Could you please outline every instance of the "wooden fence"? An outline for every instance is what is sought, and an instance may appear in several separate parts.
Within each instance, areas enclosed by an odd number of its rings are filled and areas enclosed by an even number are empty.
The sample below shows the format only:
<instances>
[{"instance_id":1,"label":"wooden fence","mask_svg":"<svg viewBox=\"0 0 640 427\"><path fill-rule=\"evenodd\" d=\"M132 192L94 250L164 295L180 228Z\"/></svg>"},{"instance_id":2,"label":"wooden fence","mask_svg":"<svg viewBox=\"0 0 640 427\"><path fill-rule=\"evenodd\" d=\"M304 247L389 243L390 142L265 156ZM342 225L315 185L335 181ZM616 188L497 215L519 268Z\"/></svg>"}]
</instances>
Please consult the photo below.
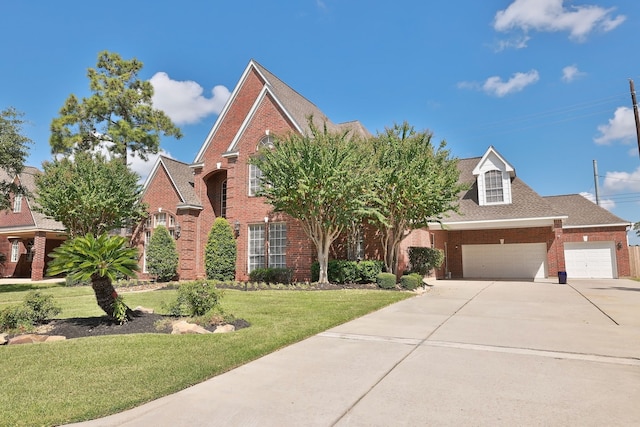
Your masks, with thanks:
<instances>
[{"instance_id":1,"label":"wooden fence","mask_svg":"<svg viewBox=\"0 0 640 427\"><path fill-rule=\"evenodd\" d=\"M640 246L629 246L630 271L631 277L640 277Z\"/></svg>"}]
</instances>

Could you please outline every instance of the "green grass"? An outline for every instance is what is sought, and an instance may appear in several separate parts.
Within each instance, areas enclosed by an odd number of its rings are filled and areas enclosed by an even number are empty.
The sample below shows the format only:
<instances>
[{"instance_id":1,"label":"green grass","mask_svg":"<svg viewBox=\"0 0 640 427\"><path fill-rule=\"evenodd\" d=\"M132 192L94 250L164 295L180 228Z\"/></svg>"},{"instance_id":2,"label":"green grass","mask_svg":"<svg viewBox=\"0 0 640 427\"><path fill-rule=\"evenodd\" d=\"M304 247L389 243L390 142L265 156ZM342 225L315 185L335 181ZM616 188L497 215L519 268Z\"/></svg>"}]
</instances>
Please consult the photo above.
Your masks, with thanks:
<instances>
[{"instance_id":1,"label":"green grass","mask_svg":"<svg viewBox=\"0 0 640 427\"><path fill-rule=\"evenodd\" d=\"M183 389L322 331L408 297L408 293L364 290L310 291L260 291L248 292L225 290L221 305L225 311L250 322L252 326L231 334L195 335L142 334L84 338L51 343L0 347L0 426L48 426L91 419L118 412ZM62 317L102 315L95 302L92 290L87 287L68 287L47 285L43 291L54 295L56 304L63 307ZM161 311L162 301L169 302L176 294L176 290L139 293L123 293L126 303L132 307L141 305ZM20 285L0 285L0 308L4 302L20 302L31 288ZM16 286L12 292L3 292L4 286Z\"/></svg>"}]
</instances>

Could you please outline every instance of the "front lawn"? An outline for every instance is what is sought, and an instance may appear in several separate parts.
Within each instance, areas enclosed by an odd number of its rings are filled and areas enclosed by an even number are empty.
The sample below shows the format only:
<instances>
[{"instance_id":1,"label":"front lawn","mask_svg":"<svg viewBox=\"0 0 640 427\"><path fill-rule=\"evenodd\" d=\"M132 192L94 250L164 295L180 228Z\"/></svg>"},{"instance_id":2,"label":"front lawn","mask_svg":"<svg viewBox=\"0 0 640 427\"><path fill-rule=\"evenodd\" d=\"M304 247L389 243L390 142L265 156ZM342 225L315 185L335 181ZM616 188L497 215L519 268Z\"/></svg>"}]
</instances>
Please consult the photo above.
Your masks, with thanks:
<instances>
[{"instance_id":1,"label":"front lawn","mask_svg":"<svg viewBox=\"0 0 640 427\"><path fill-rule=\"evenodd\" d=\"M0 346L0 377L2 384L0 391L0 426L49 426L97 418L128 409L203 381L283 347L413 295L408 293L371 290L294 291L277 290L246 292L226 289L221 304L225 311L250 322L251 327L229 334L203 335L175 335L159 334L119 335L85 338L42 344ZM59 317L102 316L90 287L65 287L58 285L43 285L43 292L53 294L57 305L64 309ZM126 302L131 308L140 305L162 312L162 302L168 302L175 297L176 290L161 290L143 293L123 293ZM19 303L32 285L0 285L0 308L7 302Z\"/></svg>"}]
</instances>

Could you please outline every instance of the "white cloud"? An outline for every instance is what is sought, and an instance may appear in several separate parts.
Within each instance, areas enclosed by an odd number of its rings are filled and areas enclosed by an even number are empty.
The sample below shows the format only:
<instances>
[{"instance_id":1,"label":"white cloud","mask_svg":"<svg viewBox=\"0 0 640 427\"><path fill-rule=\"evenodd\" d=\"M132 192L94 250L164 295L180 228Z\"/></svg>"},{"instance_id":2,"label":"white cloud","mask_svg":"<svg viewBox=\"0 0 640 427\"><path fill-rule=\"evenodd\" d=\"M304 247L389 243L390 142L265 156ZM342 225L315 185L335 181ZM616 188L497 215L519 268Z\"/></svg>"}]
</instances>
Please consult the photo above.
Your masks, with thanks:
<instances>
[{"instance_id":1,"label":"white cloud","mask_svg":"<svg viewBox=\"0 0 640 427\"><path fill-rule=\"evenodd\" d=\"M613 119L609 119L608 124L598 126L598 131L602 134L594 139L595 144L605 145L617 140L628 143L636 135L634 114L632 109L627 107L620 107L616 109Z\"/></svg>"},{"instance_id":2,"label":"white cloud","mask_svg":"<svg viewBox=\"0 0 640 427\"><path fill-rule=\"evenodd\" d=\"M548 32L568 31L570 39L577 41L584 41L589 33L595 30L600 30L605 32L613 30L627 19L624 15L613 16L614 7L607 9L599 6L591 5L578 5L564 6L565 0L515 0L507 8L496 13L494 21L494 29L503 32L519 29L525 32L532 30Z\"/></svg>"},{"instance_id":3,"label":"white cloud","mask_svg":"<svg viewBox=\"0 0 640 427\"><path fill-rule=\"evenodd\" d=\"M627 172L620 172L616 171L612 172L607 172L604 179L603 188L607 193L635 193L640 192L640 167L631 173Z\"/></svg>"},{"instance_id":4,"label":"white cloud","mask_svg":"<svg viewBox=\"0 0 640 427\"><path fill-rule=\"evenodd\" d=\"M527 47L530 37L525 35L523 36L519 36L504 40L499 40L496 45L494 51L499 52L509 49L522 49Z\"/></svg>"},{"instance_id":5,"label":"white cloud","mask_svg":"<svg viewBox=\"0 0 640 427\"><path fill-rule=\"evenodd\" d=\"M508 81L503 81L501 77L495 76L488 78L482 86L482 89L487 93L498 97L502 97L513 93L521 91L526 87L537 82L539 79L539 74L537 70L532 70L526 73L515 73Z\"/></svg>"},{"instance_id":6,"label":"white cloud","mask_svg":"<svg viewBox=\"0 0 640 427\"><path fill-rule=\"evenodd\" d=\"M614 201L610 199L600 199L599 202L599 206L600 206L610 211L616 207L615 201ZM589 200L595 204L596 202L596 198L594 194L587 192L581 192L580 195L581 195Z\"/></svg>"},{"instance_id":7,"label":"white cloud","mask_svg":"<svg viewBox=\"0 0 640 427\"><path fill-rule=\"evenodd\" d=\"M203 96L204 89L197 83L193 81L179 81L173 80L164 72L157 72L150 80L154 88L154 94L152 100L154 107L164 111L177 125L197 123L202 119L212 114L219 114L230 96L230 92L226 87L219 85L214 87L211 91L212 96L210 99Z\"/></svg>"},{"instance_id":8,"label":"white cloud","mask_svg":"<svg viewBox=\"0 0 640 427\"><path fill-rule=\"evenodd\" d=\"M171 158L173 158L170 153L162 149L161 148L157 154L149 154L146 161L137 156L133 157L129 154L128 161L129 168L140 176L140 182L143 183L146 179L156 161L160 155Z\"/></svg>"},{"instance_id":9,"label":"white cloud","mask_svg":"<svg viewBox=\"0 0 640 427\"><path fill-rule=\"evenodd\" d=\"M563 68L562 72L563 72L562 80L568 83L572 82L576 79L582 76L586 75L587 74L579 70L577 66L575 64L573 65L567 66Z\"/></svg>"}]
</instances>

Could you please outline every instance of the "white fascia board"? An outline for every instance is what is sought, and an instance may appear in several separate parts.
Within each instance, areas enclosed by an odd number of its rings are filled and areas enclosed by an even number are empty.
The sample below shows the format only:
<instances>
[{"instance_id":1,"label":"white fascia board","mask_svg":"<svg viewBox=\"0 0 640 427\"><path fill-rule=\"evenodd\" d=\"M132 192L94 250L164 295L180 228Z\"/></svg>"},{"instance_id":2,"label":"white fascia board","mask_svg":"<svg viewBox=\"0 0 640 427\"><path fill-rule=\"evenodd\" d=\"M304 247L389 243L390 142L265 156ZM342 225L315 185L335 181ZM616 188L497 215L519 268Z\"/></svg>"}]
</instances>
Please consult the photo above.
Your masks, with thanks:
<instances>
[{"instance_id":1,"label":"white fascia board","mask_svg":"<svg viewBox=\"0 0 640 427\"><path fill-rule=\"evenodd\" d=\"M505 171L508 172L511 176L515 176L515 169L493 146L489 146L487 150L471 173L475 176L480 175L480 167L486 160L488 156L492 153L500 159L505 165Z\"/></svg>"},{"instance_id":2,"label":"white fascia board","mask_svg":"<svg viewBox=\"0 0 640 427\"><path fill-rule=\"evenodd\" d=\"M265 85L260 92L247 115L244 119L238 131L232 140L225 153L237 153L237 143L246 129L253 119L254 115L264 99L266 98L267 94L271 96L278 106L285 114L288 119L292 122L299 133L302 133L302 129L299 125L293 118L267 84Z\"/></svg>"},{"instance_id":3,"label":"white fascia board","mask_svg":"<svg viewBox=\"0 0 640 427\"><path fill-rule=\"evenodd\" d=\"M161 156L158 156L151 170L148 174L143 185L143 190L141 194L142 197L145 193L153 177L157 172L157 170L160 164L161 158Z\"/></svg>"},{"instance_id":4,"label":"white fascia board","mask_svg":"<svg viewBox=\"0 0 640 427\"><path fill-rule=\"evenodd\" d=\"M223 121L230 107L235 100L239 91L252 68L256 68L252 59L245 69L227 102L218 116L199 151L194 159L193 163L202 163L202 157L207 149L214 135Z\"/></svg>"},{"instance_id":5,"label":"white fascia board","mask_svg":"<svg viewBox=\"0 0 640 427\"><path fill-rule=\"evenodd\" d=\"M191 209L196 210L202 210L204 209L203 206L199 205L183 204L181 204L177 206L177 210Z\"/></svg>"},{"instance_id":6,"label":"white fascia board","mask_svg":"<svg viewBox=\"0 0 640 427\"><path fill-rule=\"evenodd\" d=\"M461 230L498 229L540 227L553 226L555 220L560 220L568 218L568 216L561 216L559 217L528 218L508 219L490 220L468 221L462 221L450 222L442 221L442 226L438 223L429 224L429 228L433 229L454 230L452 231Z\"/></svg>"},{"instance_id":7,"label":"white fascia board","mask_svg":"<svg viewBox=\"0 0 640 427\"><path fill-rule=\"evenodd\" d=\"M563 226L563 229L572 229L589 228L610 227L619 227L623 226L628 227L633 227L633 223L631 223L623 222L623 223L601 224L585 225L581 225Z\"/></svg>"},{"instance_id":8,"label":"white fascia board","mask_svg":"<svg viewBox=\"0 0 640 427\"><path fill-rule=\"evenodd\" d=\"M144 196L153 176L156 174L158 169L161 164L170 180L172 185L179 197L182 203L184 201L184 197L180 192L173 178L169 172L166 166L162 160L162 156L159 156L151 172L147 177L147 179L145 182L141 196Z\"/></svg>"}]
</instances>

